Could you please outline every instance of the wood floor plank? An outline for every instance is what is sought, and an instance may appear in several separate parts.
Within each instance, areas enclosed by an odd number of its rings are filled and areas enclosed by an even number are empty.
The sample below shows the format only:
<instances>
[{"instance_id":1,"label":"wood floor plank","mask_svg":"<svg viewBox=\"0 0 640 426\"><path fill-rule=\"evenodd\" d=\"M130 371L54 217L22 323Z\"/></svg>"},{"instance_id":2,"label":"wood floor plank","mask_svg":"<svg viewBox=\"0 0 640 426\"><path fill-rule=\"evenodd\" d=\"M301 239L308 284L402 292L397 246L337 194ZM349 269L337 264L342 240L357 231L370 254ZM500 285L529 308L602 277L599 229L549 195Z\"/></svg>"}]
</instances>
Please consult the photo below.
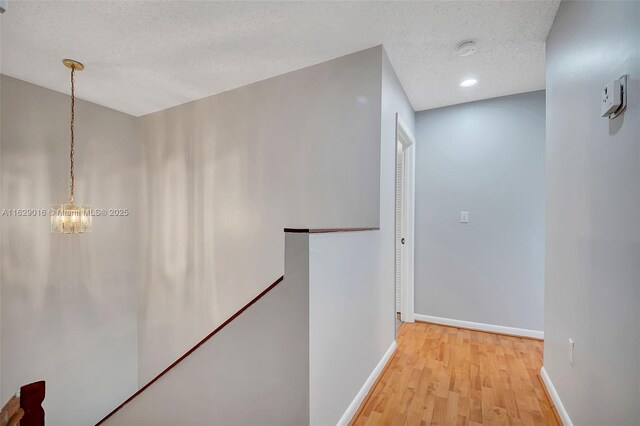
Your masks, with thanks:
<instances>
[{"instance_id":1,"label":"wood floor plank","mask_svg":"<svg viewBox=\"0 0 640 426\"><path fill-rule=\"evenodd\" d=\"M398 348L385 370L351 424L358 425L559 425L552 406L538 378L538 373L542 365L543 341L488 333L424 323L404 323L398 333Z\"/></svg>"}]
</instances>

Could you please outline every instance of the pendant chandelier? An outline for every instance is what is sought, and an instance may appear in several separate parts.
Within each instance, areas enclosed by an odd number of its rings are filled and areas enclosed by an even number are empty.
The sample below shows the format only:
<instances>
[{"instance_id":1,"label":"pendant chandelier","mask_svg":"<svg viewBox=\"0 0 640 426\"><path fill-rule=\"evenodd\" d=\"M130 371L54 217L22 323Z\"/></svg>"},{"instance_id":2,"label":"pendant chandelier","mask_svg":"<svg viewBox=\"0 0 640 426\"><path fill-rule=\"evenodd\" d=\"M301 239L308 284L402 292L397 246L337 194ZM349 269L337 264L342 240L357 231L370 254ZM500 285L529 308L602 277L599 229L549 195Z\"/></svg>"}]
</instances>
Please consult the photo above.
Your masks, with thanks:
<instances>
[{"instance_id":1,"label":"pendant chandelier","mask_svg":"<svg viewBox=\"0 0 640 426\"><path fill-rule=\"evenodd\" d=\"M52 205L51 224L51 231L55 233L73 234L89 232L91 225L90 205L84 205L76 204L74 200L74 131L75 105L75 96L74 77L76 71L83 71L84 65L72 59L64 59L63 64L71 70L71 103L70 126L70 195L68 203Z\"/></svg>"}]
</instances>

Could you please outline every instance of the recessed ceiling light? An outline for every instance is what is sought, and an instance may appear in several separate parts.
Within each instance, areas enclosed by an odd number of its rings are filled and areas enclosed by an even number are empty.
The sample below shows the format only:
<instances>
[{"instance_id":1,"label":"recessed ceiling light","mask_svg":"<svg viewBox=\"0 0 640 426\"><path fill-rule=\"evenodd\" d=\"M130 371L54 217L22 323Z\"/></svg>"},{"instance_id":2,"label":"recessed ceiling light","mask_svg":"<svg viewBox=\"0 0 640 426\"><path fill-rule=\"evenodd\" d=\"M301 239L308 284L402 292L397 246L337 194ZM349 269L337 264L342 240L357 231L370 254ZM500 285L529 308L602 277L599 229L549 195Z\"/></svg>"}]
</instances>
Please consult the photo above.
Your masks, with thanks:
<instances>
[{"instance_id":1,"label":"recessed ceiling light","mask_svg":"<svg viewBox=\"0 0 640 426\"><path fill-rule=\"evenodd\" d=\"M467 79L461 82L460 85L460 86L465 88L467 87L471 87L477 84L478 81L476 79L470 78L472 79Z\"/></svg>"}]
</instances>

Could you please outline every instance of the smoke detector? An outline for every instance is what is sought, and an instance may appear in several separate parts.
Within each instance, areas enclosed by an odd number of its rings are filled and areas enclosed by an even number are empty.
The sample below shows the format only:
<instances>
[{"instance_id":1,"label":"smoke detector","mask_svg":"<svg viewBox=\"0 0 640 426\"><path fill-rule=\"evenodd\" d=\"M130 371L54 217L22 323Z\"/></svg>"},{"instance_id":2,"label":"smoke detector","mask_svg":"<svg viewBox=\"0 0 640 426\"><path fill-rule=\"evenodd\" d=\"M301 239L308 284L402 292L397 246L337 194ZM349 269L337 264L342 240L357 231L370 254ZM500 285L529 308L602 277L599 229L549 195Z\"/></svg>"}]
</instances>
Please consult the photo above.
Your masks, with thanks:
<instances>
[{"instance_id":1,"label":"smoke detector","mask_svg":"<svg viewBox=\"0 0 640 426\"><path fill-rule=\"evenodd\" d=\"M455 51L456 55L463 57L468 56L472 54L476 51L477 47L476 42L471 40L467 40L460 43L456 46Z\"/></svg>"}]
</instances>

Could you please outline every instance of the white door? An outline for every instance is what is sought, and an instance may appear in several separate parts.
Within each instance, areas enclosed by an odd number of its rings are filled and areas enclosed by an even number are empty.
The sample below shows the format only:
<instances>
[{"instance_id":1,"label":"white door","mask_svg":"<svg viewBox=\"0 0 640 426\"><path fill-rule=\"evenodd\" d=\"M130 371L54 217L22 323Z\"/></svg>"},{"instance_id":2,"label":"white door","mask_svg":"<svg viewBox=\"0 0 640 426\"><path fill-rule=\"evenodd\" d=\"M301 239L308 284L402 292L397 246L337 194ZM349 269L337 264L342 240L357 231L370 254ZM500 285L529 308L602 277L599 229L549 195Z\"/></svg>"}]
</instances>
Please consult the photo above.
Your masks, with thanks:
<instances>
[{"instance_id":1,"label":"white door","mask_svg":"<svg viewBox=\"0 0 640 426\"><path fill-rule=\"evenodd\" d=\"M401 322L414 322L414 305L413 301L414 287L414 238L415 156L415 139L399 116L396 114L396 142L397 146L396 175L395 250L395 303L396 313L400 314Z\"/></svg>"},{"instance_id":2,"label":"white door","mask_svg":"<svg viewBox=\"0 0 640 426\"><path fill-rule=\"evenodd\" d=\"M397 146L396 181L396 213L395 221L396 227L395 231L396 241L395 271L396 275L395 280L395 286L396 312L401 314L401 300L404 263L403 262L404 252L403 248L406 230L406 220L405 213L406 209L405 202L406 198L405 193L405 151L402 143L398 140Z\"/></svg>"}]
</instances>

